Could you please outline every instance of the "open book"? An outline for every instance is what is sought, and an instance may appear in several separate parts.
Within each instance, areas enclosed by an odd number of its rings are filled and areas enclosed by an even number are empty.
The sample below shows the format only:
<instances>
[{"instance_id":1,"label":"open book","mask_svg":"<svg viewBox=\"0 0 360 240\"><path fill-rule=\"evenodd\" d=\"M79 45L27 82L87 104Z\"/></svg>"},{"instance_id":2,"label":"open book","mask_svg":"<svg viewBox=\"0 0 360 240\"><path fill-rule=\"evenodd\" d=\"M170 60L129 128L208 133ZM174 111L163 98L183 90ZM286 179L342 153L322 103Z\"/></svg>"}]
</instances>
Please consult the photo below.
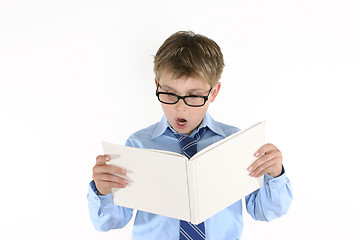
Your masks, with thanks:
<instances>
[{"instance_id":1,"label":"open book","mask_svg":"<svg viewBox=\"0 0 360 240\"><path fill-rule=\"evenodd\" d=\"M107 163L127 170L127 176L123 177L130 181L126 188L113 188L113 194L114 204L122 206L188 221L194 224L200 223L261 187L263 183L263 177L257 178L250 177L247 169L256 158L254 154L265 142L265 123L261 122L245 130L238 132L211 145L198 152L190 160L178 153L156 150L134 148L106 142L102 142L104 153L111 155L111 160Z\"/></svg>"}]
</instances>

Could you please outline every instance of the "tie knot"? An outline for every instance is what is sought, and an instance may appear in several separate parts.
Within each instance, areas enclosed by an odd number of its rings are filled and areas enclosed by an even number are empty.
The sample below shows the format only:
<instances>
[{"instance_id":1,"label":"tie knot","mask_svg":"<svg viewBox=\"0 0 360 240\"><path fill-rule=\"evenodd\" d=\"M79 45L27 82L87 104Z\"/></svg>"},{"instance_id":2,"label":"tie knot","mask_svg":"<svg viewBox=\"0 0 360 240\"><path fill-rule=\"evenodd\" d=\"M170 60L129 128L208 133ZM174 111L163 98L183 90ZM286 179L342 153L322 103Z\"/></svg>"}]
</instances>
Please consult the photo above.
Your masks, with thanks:
<instances>
[{"instance_id":1,"label":"tie knot","mask_svg":"<svg viewBox=\"0 0 360 240\"><path fill-rule=\"evenodd\" d=\"M206 132L206 128L204 127L200 129L199 129L197 133L196 133L194 137L191 137L183 134L175 133L173 134L178 138L179 142L181 142L186 139L186 141L197 141L201 139L205 133Z\"/></svg>"},{"instance_id":2,"label":"tie knot","mask_svg":"<svg viewBox=\"0 0 360 240\"><path fill-rule=\"evenodd\" d=\"M186 135L183 135L176 133L173 134L178 138L182 151L182 154L186 156L187 158L191 158L197 151L197 142L202 138L206 131L206 129L207 128L203 127L196 133L194 137L190 137Z\"/></svg>"}]
</instances>

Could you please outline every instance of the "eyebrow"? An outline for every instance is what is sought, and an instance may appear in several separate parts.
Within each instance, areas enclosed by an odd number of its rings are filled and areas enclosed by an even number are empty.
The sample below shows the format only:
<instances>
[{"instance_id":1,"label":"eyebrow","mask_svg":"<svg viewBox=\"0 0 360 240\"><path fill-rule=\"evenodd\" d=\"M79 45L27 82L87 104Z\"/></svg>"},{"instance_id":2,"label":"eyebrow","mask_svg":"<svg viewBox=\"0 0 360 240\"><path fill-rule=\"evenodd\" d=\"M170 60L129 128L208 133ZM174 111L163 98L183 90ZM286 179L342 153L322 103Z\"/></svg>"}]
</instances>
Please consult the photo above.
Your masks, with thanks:
<instances>
[{"instance_id":1,"label":"eyebrow","mask_svg":"<svg viewBox=\"0 0 360 240\"><path fill-rule=\"evenodd\" d=\"M206 90L199 88L192 88L194 89L190 89L186 92L206 92ZM165 90L168 90L173 91L178 93L178 91L170 87L165 85L166 86L160 85L159 86Z\"/></svg>"}]
</instances>

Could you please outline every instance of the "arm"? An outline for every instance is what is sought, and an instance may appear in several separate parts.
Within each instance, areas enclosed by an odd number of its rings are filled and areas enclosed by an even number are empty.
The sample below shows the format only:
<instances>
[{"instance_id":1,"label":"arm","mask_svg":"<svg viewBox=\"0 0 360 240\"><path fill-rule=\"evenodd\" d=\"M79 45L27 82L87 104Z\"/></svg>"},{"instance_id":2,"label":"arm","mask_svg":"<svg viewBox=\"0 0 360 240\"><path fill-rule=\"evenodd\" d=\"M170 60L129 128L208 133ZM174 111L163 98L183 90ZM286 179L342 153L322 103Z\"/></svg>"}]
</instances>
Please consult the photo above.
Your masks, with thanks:
<instances>
[{"instance_id":1,"label":"arm","mask_svg":"<svg viewBox=\"0 0 360 240\"><path fill-rule=\"evenodd\" d=\"M88 196L87 194L89 212L91 220L95 228L100 231L107 231L111 229L122 228L131 220L133 213L133 209L123 207L114 205L112 197L112 193L105 195L99 195L95 185L95 181L91 181L89 185Z\"/></svg>"},{"instance_id":2,"label":"arm","mask_svg":"<svg viewBox=\"0 0 360 240\"><path fill-rule=\"evenodd\" d=\"M273 144L266 144L255 153L255 156L260 157L247 169L251 172L249 176L258 177L264 175L264 185L259 189L249 195L245 198L247 211L255 220L270 221L287 213L287 212L292 200L292 192L289 179L285 176L285 172L282 163L282 154Z\"/></svg>"},{"instance_id":3,"label":"arm","mask_svg":"<svg viewBox=\"0 0 360 240\"><path fill-rule=\"evenodd\" d=\"M110 156L106 155L102 155L97 157L95 165L93 169L93 179L90 184L87 197L90 216L92 222L95 228L100 231L107 231L111 229L123 227L132 219L133 209L131 209L114 205L111 190L113 187L122 188L126 187L127 183L123 178L109 173L114 173L120 175L124 175L127 173L115 166L106 165L106 162L110 160Z\"/></svg>"},{"instance_id":4,"label":"arm","mask_svg":"<svg viewBox=\"0 0 360 240\"><path fill-rule=\"evenodd\" d=\"M292 199L292 192L290 183L289 179L285 176L285 173L276 178L272 177L267 173L264 177L264 185L259 189L250 194L245 198L247 212L251 215L253 219L263 221L270 221L279 217L286 214L290 206Z\"/></svg>"}]
</instances>

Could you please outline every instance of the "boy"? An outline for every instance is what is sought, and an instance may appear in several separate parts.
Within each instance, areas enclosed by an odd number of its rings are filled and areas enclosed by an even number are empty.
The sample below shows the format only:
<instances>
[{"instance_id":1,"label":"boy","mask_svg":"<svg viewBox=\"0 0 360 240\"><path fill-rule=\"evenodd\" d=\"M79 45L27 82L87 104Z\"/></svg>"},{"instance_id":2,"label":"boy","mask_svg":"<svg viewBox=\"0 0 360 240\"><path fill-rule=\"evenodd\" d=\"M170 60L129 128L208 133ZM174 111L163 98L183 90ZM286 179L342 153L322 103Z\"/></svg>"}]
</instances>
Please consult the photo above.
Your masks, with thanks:
<instances>
[{"instance_id":1,"label":"boy","mask_svg":"<svg viewBox=\"0 0 360 240\"><path fill-rule=\"evenodd\" d=\"M210 103L214 101L219 92L221 85L219 81L224 65L223 56L219 47L214 41L204 36L188 32L177 32L169 37L159 49L154 59L154 65L156 94L164 112L164 116L161 121L149 127L135 133L127 140L126 145L131 147L157 149L178 152L182 151L178 137L191 136L196 143L198 151L240 130L231 126L214 121L207 112ZM137 211L133 229L133 239L157 240L162 239L206 239L222 240L239 239L243 230L242 209L242 199L238 201L197 226L192 225L180 220L141 211ZM255 153L257 160L248 168L250 176L257 177L264 175L264 186L245 197L247 211L256 220L270 221L286 213L292 200L291 186L282 166L282 154L273 144L266 144ZM128 183L125 179L111 174L126 175L126 171L117 167L105 165L111 158L107 155L101 155L96 158L96 164L93 169L93 180L90 184L88 197L90 216L96 229L103 231L123 227L132 219L133 209L114 205L112 199L111 188L125 188ZM189 233L185 228L195 229L195 233Z\"/></svg>"}]
</instances>

